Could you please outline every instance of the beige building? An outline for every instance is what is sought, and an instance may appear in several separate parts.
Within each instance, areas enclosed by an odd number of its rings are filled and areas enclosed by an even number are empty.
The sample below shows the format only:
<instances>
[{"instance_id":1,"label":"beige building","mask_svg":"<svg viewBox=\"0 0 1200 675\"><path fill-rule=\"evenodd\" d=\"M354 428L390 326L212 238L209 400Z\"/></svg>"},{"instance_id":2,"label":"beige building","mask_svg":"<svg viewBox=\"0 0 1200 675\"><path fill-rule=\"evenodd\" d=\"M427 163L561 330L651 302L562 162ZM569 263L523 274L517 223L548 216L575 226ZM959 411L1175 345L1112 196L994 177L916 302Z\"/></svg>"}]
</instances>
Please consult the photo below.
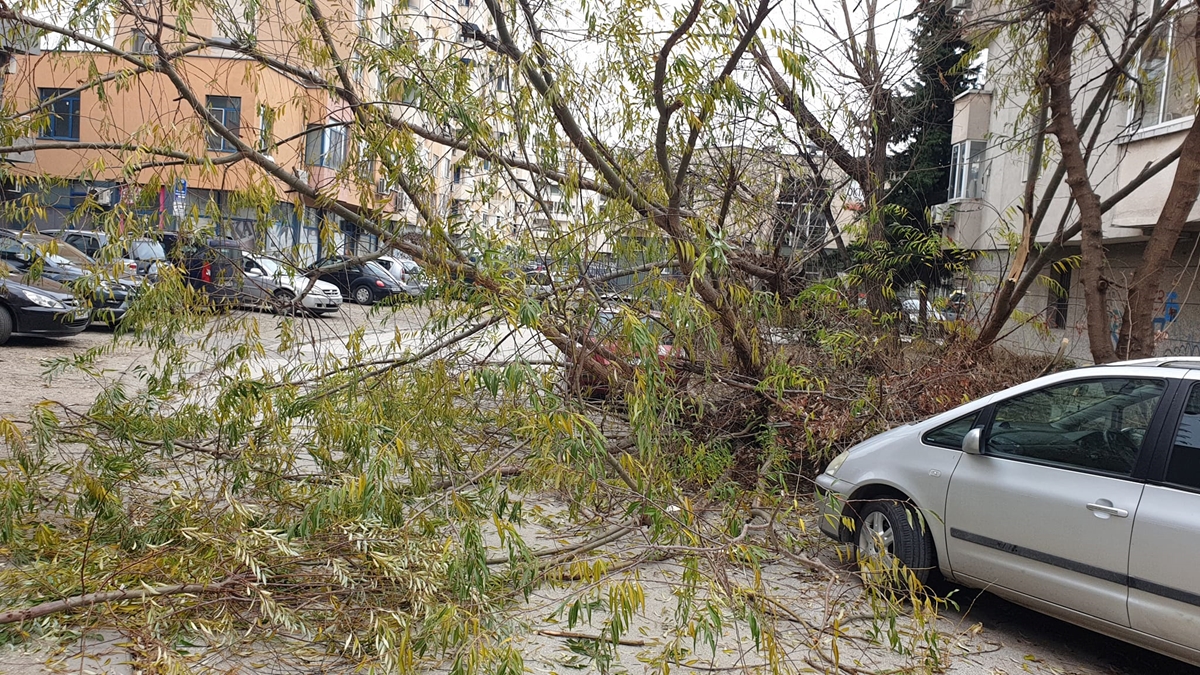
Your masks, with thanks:
<instances>
[{"instance_id":1,"label":"beige building","mask_svg":"<svg viewBox=\"0 0 1200 675\"><path fill-rule=\"evenodd\" d=\"M987 311L989 294L1010 265L1023 224L1021 209L1030 159L1028 95L1021 96L1020 65L1024 46L1011 44L1005 31L993 31L978 45L989 58L983 85L957 98L952 136L953 162L949 203L935 209L948 236L962 246L984 253L975 263L974 273L959 283L975 297L980 320ZM1102 200L1130 182L1142 169L1175 150L1194 121L1197 88L1193 46L1184 38L1196 18L1191 4L1153 39L1138 58L1138 69L1146 84L1138 97L1131 86L1118 98L1100 128L1090 162L1093 183ZM1079 254L1078 236L1068 243L1060 270L1045 269L1043 283L1033 286L1023 301L1009 341L1032 351L1055 352L1063 337L1071 339L1070 356L1089 361L1083 294L1078 275L1072 271L1072 257ZM1171 165L1104 214L1103 231L1109 253L1113 333L1119 327L1122 293L1167 197L1175 170ZM1193 210L1168 275L1156 326L1162 330L1159 353L1200 355L1200 294L1192 293L1197 270L1196 245L1200 222L1200 207ZM1061 225L1075 222L1068 187L1063 182L1053 196L1048 214L1035 240L1042 245L1050 240ZM1076 57L1075 82L1092 84L1080 88L1079 101L1085 100L1108 60L1099 46ZM1056 167L1056 149L1050 149L1039 186L1039 194ZM970 0L953 0L971 20Z\"/></svg>"},{"instance_id":2,"label":"beige building","mask_svg":"<svg viewBox=\"0 0 1200 675\"><path fill-rule=\"evenodd\" d=\"M38 149L8 156L14 161L7 198L38 198L47 208L34 219L39 228L89 227L100 213L111 211L144 229L208 228L220 236L257 240L261 246L307 260L334 252L367 252L380 246L377 238L344 222L328 209L330 202L390 223L389 230L427 232L405 195L389 180L370 139L353 124L353 112L329 91L211 43L173 61L181 79L214 117L292 176L320 191L321 200L305 198L257 165L238 158L230 141L211 131L164 73L141 73L91 86L99 76L132 70L130 62L83 43L18 57L4 77L4 100L31 120L29 137L14 143L35 143ZM452 62L494 97L507 95L507 76L473 60L477 51L457 40L461 20L486 25L486 11L469 0L435 4L426 0L368 3L363 0L332 0L319 5L336 30L335 41L352 66L354 80L364 100L394 102L386 108L407 121L428 125L424 109L438 83L415 69L366 69L359 54L384 52L403 40L429 63ZM491 168L444 146L416 138L417 182L436 212L449 218L451 230L503 229L513 217L514 203L481 178ZM188 27L189 35L178 42L164 40L164 49L190 49L206 38L216 42L253 40L262 52L295 63L295 50L313 37L300 36L304 5L286 2L252 16L236 2L208 13L198 10ZM151 56L154 46L142 33L148 26L131 15L119 15L110 29L94 31L97 39L135 55ZM133 146L181 152L172 158L133 150ZM40 102L46 104L47 117L32 115ZM184 155L201 161L181 162Z\"/></svg>"}]
</instances>

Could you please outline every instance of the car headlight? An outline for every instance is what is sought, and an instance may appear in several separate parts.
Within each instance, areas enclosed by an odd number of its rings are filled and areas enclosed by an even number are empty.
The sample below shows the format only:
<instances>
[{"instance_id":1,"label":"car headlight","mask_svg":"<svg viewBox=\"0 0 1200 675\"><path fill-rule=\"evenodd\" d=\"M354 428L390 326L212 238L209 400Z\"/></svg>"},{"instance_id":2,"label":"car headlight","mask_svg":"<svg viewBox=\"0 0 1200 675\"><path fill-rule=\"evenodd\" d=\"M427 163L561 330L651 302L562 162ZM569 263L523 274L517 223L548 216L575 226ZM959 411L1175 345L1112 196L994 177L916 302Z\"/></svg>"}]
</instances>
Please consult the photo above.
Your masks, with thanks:
<instances>
[{"instance_id":1,"label":"car headlight","mask_svg":"<svg viewBox=\"0 0 1200 675\"><path fill-rule=\"evenodd\" d=\"M26 298L33 303L42 307L54 309L66 309L65 305L58 300L48 295L22 289L19 289Z\"/></svg>"},{"instance_id":2,"label":"car headlight","mask_svg":"<svg viewBox=\"0 0 1200 675\"><path fill-rule=\"evenodd\" d=\"M830 462L825 471L826 474L834 476L847 459L851 451L847 450L838 455Z\"/></svg>"}]
</instances>

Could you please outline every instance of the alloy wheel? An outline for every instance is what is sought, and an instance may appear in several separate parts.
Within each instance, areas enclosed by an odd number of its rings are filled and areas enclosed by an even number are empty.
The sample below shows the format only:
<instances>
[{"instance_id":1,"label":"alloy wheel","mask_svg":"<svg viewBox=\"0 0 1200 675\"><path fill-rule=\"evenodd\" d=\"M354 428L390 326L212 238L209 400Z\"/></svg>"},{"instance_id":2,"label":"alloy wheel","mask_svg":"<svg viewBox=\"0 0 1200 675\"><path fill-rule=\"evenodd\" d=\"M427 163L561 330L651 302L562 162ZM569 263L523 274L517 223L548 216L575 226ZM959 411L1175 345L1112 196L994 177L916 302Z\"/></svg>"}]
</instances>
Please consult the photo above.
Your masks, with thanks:
<instances>
[{"instance_id":1,"label":"alloy wheel","mask_svg":"<svg viewBox=\"0 0 1200 675\"><path fill-rule=\"evenodd\" d=\"M858 547L862 556L867 558L880 559L892 555L895 538L894 530L891 523L884 513L877 511L872 511L863 518L862 524L859 535Z\"/></svg>"}]
</instances>

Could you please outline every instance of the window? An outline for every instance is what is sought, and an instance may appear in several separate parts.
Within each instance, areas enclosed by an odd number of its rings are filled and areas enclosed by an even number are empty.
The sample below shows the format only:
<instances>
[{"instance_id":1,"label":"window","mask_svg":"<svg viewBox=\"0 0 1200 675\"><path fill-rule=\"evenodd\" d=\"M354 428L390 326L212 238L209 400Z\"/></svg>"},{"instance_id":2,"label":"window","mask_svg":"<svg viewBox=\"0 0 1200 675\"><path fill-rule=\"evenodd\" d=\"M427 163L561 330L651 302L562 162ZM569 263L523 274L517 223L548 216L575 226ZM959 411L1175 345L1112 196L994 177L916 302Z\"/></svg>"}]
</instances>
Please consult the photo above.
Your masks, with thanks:
<instances>
[{"instance_id":1,"label":"window","mask_svg":"<svg viewBox=\"0 0 1200 675\"><path fill-rule=\"evenodd\" d=\"M334 126L320 125L309 125L306 137L306 163L312 166L320 166L338 170L345 164L348 147L347 130L341 123L333 122Z\"/></svg>"},{"instance_id":2,"label":"window","mask_svg":"<svg viewBox=\"0 0 1200 675\"><path fill-rule=\"evenodd\" d=\"M80 93L68 95L69 89L60 89L40 88L39 93L39 99L45 104L48 115L48 124L40 134L41 138L79 141L80 137Z\"/></svg>"},{"instance_id":3,"label":"window","mask_svg":"<svg viewBox=\"0 0 1200 675\"><path fill-rule=\"evenodd\" d=\"M461 7L470 7L471 5L471 0L458 0L458 5Z\"/></svg>"},{"instance_id":4,"label":"window","mask_svg":"<svg viewBox=\"0 0 1200 675\"><path fill-rule=\"evenodd\" d=\"M274 150L273 135L273 126L275 119L275 110L264 104L259 104L258 108L259 118L259 145L258 149L262 152L269 155Z\"/></svg>"},{"instance_id":5,"label":"window","mask_svg":"<svg viewBox=\"0 0 1200 675\"><path fill-rule=\"evenodd\" d=\"M455 166L453 169L453 183L457 184L461 183L463 179L463 168L460 166Z\"/></svg>"},{"instance_id":6,"label":"window","mask_svg":"<svg viewBox=\"0 0 1200 675\"><path fill-rule=\"evenodd\" d=\"M982 162L986 148L986 141L976 140L958 142L952 146L951 167L949 190L949 197L951 201L977 198L981 197L981 184Z\"/></svg>"},{"instance_id":7,"label":"window","mask_svg":"<svg viewBox=\"0 0 1200 675\"><path fill-rule=\"evenodd\" d=\"M416 83L410 80L406 80L402 87L402 102L409 105L416 105L419 101L419 97L420 91Z\"/></svg>"},{"instance_id":8,"label":"window","mask_svg":"<svg viewBox=\"0 0 1200 675\"><path fill-rule=\"evenodd\" d=\"M971 414L953 421L926 433L922 440L927 444L961 450L964 437L974 426L978 413Z\"/></svg>"},{"instance_id":9,"label":"window","mask_svg":"<svg viewBox=\"0 0 1200 675\"><path fill-rule=\"evenodd\" d=\"M510 87L509 78L508 74L502 73L497 76L495 80L495 87L496 91L505 92L509 91Z\"/></svg>"},{"instance_id":10,"label":"window","mask_svg":"<svg viewBox=\"0 0 1200 675\"><path fill-rule=\"evenodd\" d=\"M240 118L241 102L240 97L216 96L208 96L206 100L206 106L211 114L215 117L216 121L235 136L240 137ZM221 135L214 129L210 129L207 135L207 148L212 151L223 152L233 152L237 149L228 139Z\"/></svg>"},{"instance_id":11,"label":"window","mask_svg":"<svg viewBox=\"0 0 1200 675\"><path fill-rule=\"evenodd\" d=\"M1193 385L1179 424L1172 448L1165 479L1165 483L1192 489L1200 489L1200 385Z\"/></svg>"},{"instance_id":12,"label":"window","mask_svg":"<svg viewBox=\"0 0 1200 675\"><path fill-rule=\"evenodd\" d=\"M1194 32L1197 15L1194 9L1160 25L1140 53L1139 86L1135 84L1137 102L1135 120L1144 128L1195 115L1196 77L1195 48L1190 39Z\"/></svg>"},{"instance_id":13,"label":"window","mask_svg":"<svg viewBox=\"0 0 1200 675\"><path fill-rule=\"evenodd\" d=\"M255 35L257 19L256 14L257 2L249 2L245 0L227 0L213 16L214 26L214 35L237 40Z\"/></svg>"},{"instance_id":14,"label":"window","mask_svg":"<svg viewBox=\"0 0 1200 675\"><path fill-rule=\"evenodd\" d=\"M1071 282L1071 269L1065 266L1063 262L1058 262L1054 267L1054 271L1052 275L1052 282L1049 286L1049 301L1047 322L1051 328L1061 329L1066 327L1069 304L1069 293Z\"/></svg>"},{"instance_id":15,"label":"window","mask_svg":"<svg viewBox=\"0 0 1200 675\"><path fill-rule=\"evenodd\" d=\"M139 31L133 31L132 36L132 40L131 51L136 54L150 54L154 52L153 44L145 34Z\"/></svg>"},{"instance_id":16,"label":"window","mask_svg":"<svg viewBox=\"0 0 1200 675\"><path fill-rule=\"evenodd\" d=\"M1165 387L1161 380L1122 378L1111 378L1066 382L998 403L986 437L986 454L1120 475L1129 475L1134 467L1147 429Z\"/></svg>"}]
</instances>

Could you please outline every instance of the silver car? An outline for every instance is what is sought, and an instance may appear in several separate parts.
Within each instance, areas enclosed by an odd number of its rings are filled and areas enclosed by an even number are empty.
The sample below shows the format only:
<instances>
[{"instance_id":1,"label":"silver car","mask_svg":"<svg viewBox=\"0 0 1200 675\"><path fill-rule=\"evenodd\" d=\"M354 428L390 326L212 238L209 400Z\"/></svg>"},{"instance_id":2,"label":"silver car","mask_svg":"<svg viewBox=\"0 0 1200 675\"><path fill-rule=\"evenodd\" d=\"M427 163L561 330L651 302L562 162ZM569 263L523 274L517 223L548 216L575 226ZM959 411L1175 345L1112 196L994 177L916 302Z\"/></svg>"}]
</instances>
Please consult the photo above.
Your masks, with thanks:
<instances>
[{"instance_id":1,"label":"silver car","mask_svg":"<svg viewBox=\"0 0 1200 675\"><path fill-rule=\"evenodd\" d=\"M243 251L243 269L245 278L240 287L240 295L245 304L270 307L279 310L285 310L297 304L312 314L332 313L339 310L344 301L337 287L330 283L318 280L312 282L297 271L274 259Z\"/></svg>"},{"instance_id":2,"label":"silver car","mask_svg":"<svg viewBox=\"0 0 1200 675\"><path fill-rule=\"evenodd\" d=\"M986 397L927 420L885 432L837 456L816 482L822 508L821 529L829 536L857 547L860 558L897 559L923 581L933 569L957 583L987 590L1024 606L1200 666L1200 538L1200 358L1160 358L1084 368L1050 375Z\"/></svg>"}]
</instances>

